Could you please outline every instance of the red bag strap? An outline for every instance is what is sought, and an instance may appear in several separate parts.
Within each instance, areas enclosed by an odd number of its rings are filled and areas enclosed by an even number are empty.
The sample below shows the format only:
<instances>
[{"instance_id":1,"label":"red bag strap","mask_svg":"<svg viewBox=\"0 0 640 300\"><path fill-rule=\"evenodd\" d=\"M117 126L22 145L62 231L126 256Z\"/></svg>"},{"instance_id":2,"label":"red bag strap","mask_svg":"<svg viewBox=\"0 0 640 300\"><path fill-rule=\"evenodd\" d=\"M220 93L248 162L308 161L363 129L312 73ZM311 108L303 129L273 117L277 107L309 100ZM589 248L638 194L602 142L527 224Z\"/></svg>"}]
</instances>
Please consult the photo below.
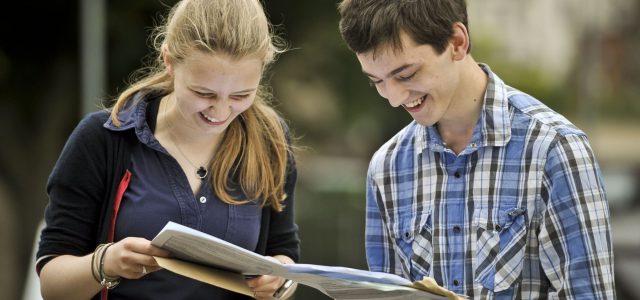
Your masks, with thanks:
<instances>
[{"instance_id":1,"label":"red bag strap","mask_svg":"<svg viewBox=\"0 0 640 300\"><path fill-rule=\"evenodd\" d=\"M114 239L115 227L120 205L124 194L128 187L131 177L131 172L127 169L120 182L117 189L116 195L114 201L113 209L113 213L111 219L107 238L107 242L113 242ZM108 296L108 290L104 287L101 292L101 300L107 300Z\"/></svg>"},{"instance_id":2,"label":"red bag strap","mask_svg":"<svg viewBox=\"0 0 640 300\"><path fill-rule=\"evenodd\" d=\"M125 192L128 187L130 180L131 176L131 172L127 169L121 180L119 185L117 191L114 202L113 209L113 213L111 218L109 230L107 238L107 242L113 242L114 238L115 227L121 201Z\"/></svg>"}]
</instances>

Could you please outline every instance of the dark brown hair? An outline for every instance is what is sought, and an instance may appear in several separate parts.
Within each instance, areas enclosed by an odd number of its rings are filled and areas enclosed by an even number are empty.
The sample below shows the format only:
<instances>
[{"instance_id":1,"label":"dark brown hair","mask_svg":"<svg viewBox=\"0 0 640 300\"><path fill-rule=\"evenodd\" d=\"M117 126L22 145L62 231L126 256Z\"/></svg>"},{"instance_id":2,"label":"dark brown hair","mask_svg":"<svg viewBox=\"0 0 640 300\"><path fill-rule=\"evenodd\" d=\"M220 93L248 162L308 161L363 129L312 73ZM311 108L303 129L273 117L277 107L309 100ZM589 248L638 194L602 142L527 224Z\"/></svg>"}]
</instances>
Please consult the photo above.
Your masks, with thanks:
<instances>
[{"instance_id":1,"label":"dark brown hair","mask_svg":"<svg viewBox=\"0 0 640 300\"><path fill-rule=\"evenodd\" d=\"M453 33L453 23L460 22L468 28L468 20L465 0L344 0L339 4L340 22L340 33L350 49L356 53L362 53L377 49L381 46L389 44L395 49L401 49L400 34L404 30L417 44L430 44L439 55L446 49L447 44Z\"/></svg>"}]
</instances>

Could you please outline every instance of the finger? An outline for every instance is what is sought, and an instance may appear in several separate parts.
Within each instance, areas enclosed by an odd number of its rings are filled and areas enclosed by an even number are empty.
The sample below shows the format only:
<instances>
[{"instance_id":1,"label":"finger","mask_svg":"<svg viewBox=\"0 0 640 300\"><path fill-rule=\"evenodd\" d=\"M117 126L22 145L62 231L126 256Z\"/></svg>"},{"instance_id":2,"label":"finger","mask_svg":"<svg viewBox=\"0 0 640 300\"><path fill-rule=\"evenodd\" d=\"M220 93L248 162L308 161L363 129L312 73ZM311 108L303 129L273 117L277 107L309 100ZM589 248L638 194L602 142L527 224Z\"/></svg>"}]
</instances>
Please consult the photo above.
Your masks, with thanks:
<instances>
[{"instance_id":1,"label":"finger","mask_svg":"<svg viewBox=\"0 0 640 300\"><path fill-rule=\"evenodd\" d=\"M254 298L260 300L267 300L274 299L272 295L273 295L273 293L265 292L254 292Z\"/></svg>"},{"instance_id":2,"label":"finger","mask_svg":"<svg viewBox=\"0 0 640 300\"><path fill-rule=\"evenodd\" d=\"M170 256L170 252L164 249L158 247L151 244L151 241L143 238L138 238L131 237L123 239L125 247L130 250L134 252L145 254L151 256L155 256L166 257Z\"/></svg>"},{"instance_id":3,"label":"finger","mask_svg":"<svg viewBox=\"0 0 640 300\"><path fill-rule=\"evenodd\" d=\"M105 270L109 271L109 274L116 274L119 276L129 279L136 279L141 277L147 273L150 271L155 271L159 266L153 257L149 255L141 253L135 251L136 247L135 246L136 241L130 239L126 241L124 240L115 244L106 251L105 256Z\"/></svg>"},{"instance_id":4,"label":"finger","mask_svg":"<svg viewBox=\"0 0 640 300\"><path fill-rule=\"evenodd\" d=\"M133 238L129 237L124 239L118 243L122 243L122 248L129 251L123 252L122 259L126 262L136 263L140 265L150 266L157 267L158 264L153 256L165 257L170 255L168 251L155 246L151 245L151 242L143 238Z\"/></svg>"},{"instance_id":5,"label":"finger","mask_svg":"<svg viewBox=\"0 0 640 300\"><path fill-rule=\"evenodd\" d=\"M275 276L265 275L264 275L259 282L262 286L273 285L278 286L278 283L284 282L284 278Z\"/></svg>"},{"instance_id":6,"label":"finger","mask_svg":"<svg viewBox=\"0 0 640 300\"><path fill-rule=\"evenodd\" d=\"M149 255L135 252L130 252L125 254L122 258L125 263L131 265L135 270L140 271L141 269L141 265L148 266L146 267L153 266L158 266L158 265L154 257Z\"/></svg>"},{"instance_id":7,"label":"finger","mask_svg":"<svg viewBox=\"0 0 640 300\"><path fill-rule=\"evenodd\" d=\"M261 300L271 300L276 299L273 297L273 293L269 292L262 292L256 291L258 292L254 292L254 298Z\"/></svg>"},{"instance_id":8,"label":"finger","mask_svg":"<svg viewBox=\"0 0 640 300\"><path fill-rule=\"evenodd\" d=\"M156 266L146 266L146 269L147 273L152 273L163 269L162 267Z\"/></svg>"},{"instance_id":9,"label":"finger","mask_svg":"<svg viewBox=\"0 0 640 300\"><path fill-rule=\"evenodd\" d=\"M250 288L257 288L257 287L265 285L277 278L277 277L266 275L263 275L255 277L246 279L247 283Z\"/></svg>"},{"instance_id":10,"label":"finger","mask_svg":"<svg viewBox=\"0 0 640 300\"><path fill-rule=\"evenodd\" d=\"M281 277L272 276L264 275L257 278L249 280L248 284L253 291L260 292L264 292L271 295L284 283L285 279Z\"/></svg>"},{"instance_id":11,"label":"finger","mask_svg":"<svg viewBox=\"0 0 640 300\"><path fill-rule=\"evenodd\" d=\"M259 285L258 284L260 276L256 276L258 277L253 277L245 278L245 280L248 286L252 289Z\"/></svg>"},{"instance_id":12,"label":"finger","mask_svg":"<svg viewBox=\"0 0 640 300\"><path fill-rule=\"evenodd\" d=\"M155 266L150 266L142 264L137 266L137 271L133 274L125 276L121 276L123 277L131 279L138 279L152 273L162 269L161 267Z\"/></svg>"},{"instance_id":13,"label":"finger","mask_svg":"<svg viewBox=\"0 0 640 300\"><path fill-rule=\"evenodd\" d=\"M144 246L144 247L141 251L141 253L144 253L151 256L165 257L169 257L171 253L167 250L158 247L153 245L149 242L148 241L148 245Z\"/></svg>"}]
</instances>

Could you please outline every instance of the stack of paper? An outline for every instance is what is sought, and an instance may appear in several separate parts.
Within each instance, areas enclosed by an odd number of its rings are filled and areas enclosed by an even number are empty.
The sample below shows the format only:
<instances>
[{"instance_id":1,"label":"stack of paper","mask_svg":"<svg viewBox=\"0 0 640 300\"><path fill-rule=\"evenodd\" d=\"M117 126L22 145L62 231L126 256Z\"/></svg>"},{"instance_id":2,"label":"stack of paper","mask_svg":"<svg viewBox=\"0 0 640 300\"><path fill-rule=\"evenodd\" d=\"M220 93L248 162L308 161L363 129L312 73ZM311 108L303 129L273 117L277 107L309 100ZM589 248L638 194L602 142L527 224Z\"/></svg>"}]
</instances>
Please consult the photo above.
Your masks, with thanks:
<instances>
[{"instance_id":1,"label":"stack of paper","mask_svg":"<svg viewBox=\"0 0 640 300\"><path fill-rule=\"evenodd\" d=\"M272 275L286 278L316 289L334 299L456 299L463 298L439 286L431 279L426 279L420 282L413 282L396 275L349 268L308 264L282 264L270 258L255 253L215 237L170 221L153 240L151 244L168 250L174 255L172 259L156 257L160 266L172 272L253 297L244 280L244 275Z\"/></svg>"}]
</instances>

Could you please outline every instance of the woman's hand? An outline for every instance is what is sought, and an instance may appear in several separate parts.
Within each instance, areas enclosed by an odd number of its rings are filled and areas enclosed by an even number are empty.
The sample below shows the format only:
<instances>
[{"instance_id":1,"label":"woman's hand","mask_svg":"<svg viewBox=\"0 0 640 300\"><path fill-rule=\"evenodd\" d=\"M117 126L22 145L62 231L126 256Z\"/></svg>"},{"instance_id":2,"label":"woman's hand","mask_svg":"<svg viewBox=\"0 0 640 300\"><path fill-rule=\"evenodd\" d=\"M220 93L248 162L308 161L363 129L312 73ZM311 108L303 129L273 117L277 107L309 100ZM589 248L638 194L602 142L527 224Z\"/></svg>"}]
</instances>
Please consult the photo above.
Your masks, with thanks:
<instances>
[{"instance_id":1,"label":"woman's hand","mask_svg":"<svg viewBox=\"0 0 640 300\"><path fill-rule=\"evenodd\" d=\"M247 283L250 288L254 294L254 298L261 300L274 299L273 296L276 291L280 288L285 281L285 279L281 277L272 276L268 275L263 275L251 279L247 279Z\"/></svg>"},{"instance_id":2,"label":"woman's hand","mask_svg":"<svg viewBox=\"0 0 640 300\"><path fill-rule=\"evenodd\" d=\"M157 263L153 256L165 257L169 257L169 251L153 246L149 240L142 238L128 237L116 243L106 249L104 260L104 268L103 272L110 277L114 277L118 276L129 279L138 279L149 273L162 269Z\"/></svg>"},{"instance_id":3,"label":"woman's hand","mask_svg":"<svg viewBox=\"0 0 640 300\"><path fill-rule=\"evenodd\" d=\"M285 283L286 279L281 277L267 275L263 275L257 277L246 280L249 287L254 293L254 298L261 300L274 299L273 294ZM282 255L277 255L272 257L267 257L275 261L284 264L291 264L295 263L293 260L286 256ZM292 294L295 289L297 285L295 283L293 287L292 285L289 292L285 293L281 299L286 299Z\"/></svg>"}]
</instances>

